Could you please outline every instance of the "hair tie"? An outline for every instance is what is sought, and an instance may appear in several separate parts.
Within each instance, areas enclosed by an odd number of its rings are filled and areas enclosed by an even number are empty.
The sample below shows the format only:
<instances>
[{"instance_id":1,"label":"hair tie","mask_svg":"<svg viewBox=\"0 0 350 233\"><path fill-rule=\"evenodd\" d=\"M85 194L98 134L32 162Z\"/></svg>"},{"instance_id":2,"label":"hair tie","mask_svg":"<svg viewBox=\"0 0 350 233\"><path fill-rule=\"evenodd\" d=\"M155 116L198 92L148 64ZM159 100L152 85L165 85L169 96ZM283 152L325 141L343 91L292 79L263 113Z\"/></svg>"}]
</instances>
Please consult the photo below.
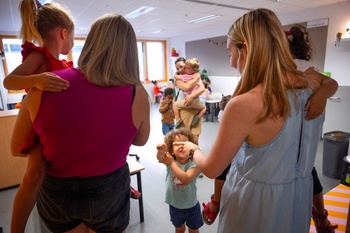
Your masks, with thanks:
<instances>
[{"instance_id":1,"label":"hair tie","mask_svg":"<svg viewBox=\"0 0 350 233\"><path fill-rule=\"evenodd\" d=\"M41 8L42 6L42 4L37 0L36 1L37 8Z\"/></svg>"},{"instance_id":2,"label":"hair tie","mask_svg":"<svg viewBox=\"0 0 350 233\"><path fill-rule=\"evenodd\" d=\"M287 36L291 35L291 33L288 29L288 31L285 31L285 32Z\"/></svg>"}]
</instances>

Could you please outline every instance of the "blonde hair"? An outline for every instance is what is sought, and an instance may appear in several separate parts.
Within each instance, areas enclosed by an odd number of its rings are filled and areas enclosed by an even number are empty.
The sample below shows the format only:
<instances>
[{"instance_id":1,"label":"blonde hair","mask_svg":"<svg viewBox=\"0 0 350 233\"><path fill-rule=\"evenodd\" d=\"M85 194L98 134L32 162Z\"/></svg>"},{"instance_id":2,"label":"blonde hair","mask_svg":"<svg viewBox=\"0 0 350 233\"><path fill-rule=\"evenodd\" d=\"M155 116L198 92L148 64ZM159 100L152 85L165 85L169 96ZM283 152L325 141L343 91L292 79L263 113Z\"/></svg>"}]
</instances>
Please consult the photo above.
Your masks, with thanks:
<instances>
[{"instance_id":1,"label":"blonde hair","mask_svg":"<svg viewBox=\"0 0 350 233\"><path fill-rule=\"evenodd\" d=\"M174 151L173 150L173 143L175 139L176 138L180 136L184 136L188 138L188 141L198 145L198 141L197 143L196 138L194 135L189 129L185 128L181 128L179 129L175 129L169 132L165 135L164 141L167 146L168 152L173 155Z\"/></svg>"},{"instance_id":2,"label":"blonde hair","mask_svg":"<svg viewBox=\"0 0 350 233\"><path fill-rule=\"evenodd\" d=\"M22 22L22 26L20 32L20 36L23 42L28 41L35 43L38 42L41 47L45 40L51 39L51 32L58 28L62 28L66 29L69 33L73 33L74 29L74 23L68 11L64 10L59 4L55 3L47 3L43 5L38 5L36 0L22 0L19 6Z\"/></svg>"},{"instance_id":3,"label":"blonde hair","mask_svg":"<svg viewBox=\"0 0 350 233\"><path fill-rule=\"evenodd\" d=\"M190 68L197 69L200 67L200 64L197 58L192 58L185 61L186 66L187 65L189 65L192 67Z\"/></svg>"},{"instance_id":4,"label":"blonde hair","mask_svg":"<svg viewBox=\"0 0 350 233\"><path fill-rule=\"evenodd\" d=\"M90 82L100 86L117 86L135 84L140 84L142 87L139 75L138 54L136 37L132 26L123 16L116 14L105 14L94 21L87 37L85 43L78 61L78 66L85 74Z\"/></svg>"},{"instance_id":5,"label":"blonde hair","mask_svg":"<svg viewBox=\"0 0 350 233\"><path fill-rule=\"evenodd\" d=\"M241 56L241 50L245 44L247 48L246 62L241 72L242 76L232 96L236 96L245 93L257 86L261 84L263 88L263 99L264 109L257 122L260 122L272 116L279 116L285 119L290 113L290 106L286 90L293 87L291 83L287 80L287 77L293 77L299 75L289 49L289 45L282 26L276 15L271 11L267 9L256 9L244 15L235 22L228 31L228 36L229 42L235 45L238 50L239 56ZM275 109L273 103L278 104Z\"/></svg>"}]
</instances>

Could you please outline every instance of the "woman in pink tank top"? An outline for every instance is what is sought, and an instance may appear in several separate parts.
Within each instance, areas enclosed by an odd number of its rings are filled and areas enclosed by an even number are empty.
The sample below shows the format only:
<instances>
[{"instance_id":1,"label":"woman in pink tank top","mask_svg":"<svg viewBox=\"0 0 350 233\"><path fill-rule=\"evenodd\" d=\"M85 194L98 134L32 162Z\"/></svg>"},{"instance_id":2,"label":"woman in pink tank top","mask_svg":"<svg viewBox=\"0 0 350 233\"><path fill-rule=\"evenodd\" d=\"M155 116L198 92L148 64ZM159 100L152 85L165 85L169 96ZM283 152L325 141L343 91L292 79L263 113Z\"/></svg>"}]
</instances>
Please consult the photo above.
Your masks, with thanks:
<instances>
[{"instance_id":1,"label":"woman in pink tank top","mask_svg":"<svg viewBox=\"0 0 350 233\"><path fill-rule=\"evenodd\" d=\"M38 210L43 221L52 232L63 232L70 231L88 232L89 228L94 231L124 232L129 223L130 193L130 176L126 159L131 145L142 146L147 142L150 130L149 114L150 106L148 95L141 83L139 78L137 48L137 40L132 26L122 15L108 14L97 19L92 25L90 32L87 37L78 62L79 69L70 68L54 72L70 83L70 88L66 91L58 93L44 92L35 88L31 89L21 107L13 133L11 150L14 155L20 153L20 147L31 133L36 132L39 136L40 142L43 146L42 152L47 164L46 176L43 184L39 192L37 203Z\"/></svg>"}]
</instances>

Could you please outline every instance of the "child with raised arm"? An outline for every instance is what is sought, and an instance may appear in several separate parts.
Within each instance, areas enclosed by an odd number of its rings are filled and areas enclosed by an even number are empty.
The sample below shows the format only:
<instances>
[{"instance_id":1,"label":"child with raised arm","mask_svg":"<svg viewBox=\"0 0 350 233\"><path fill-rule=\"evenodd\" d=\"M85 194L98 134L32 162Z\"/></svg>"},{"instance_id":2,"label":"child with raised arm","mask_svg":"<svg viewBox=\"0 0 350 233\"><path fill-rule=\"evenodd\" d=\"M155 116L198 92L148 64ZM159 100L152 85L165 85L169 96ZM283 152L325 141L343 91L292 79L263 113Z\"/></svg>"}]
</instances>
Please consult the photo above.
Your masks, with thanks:
<instances>
[{"instance_id":1,"label":"child with raised arm","mask_svg":"<svg viewBox=\"0 0 350 233\"><path fill-rule=\"evenodd\" d=\"M184 93L186 97L182 100L175 103L173 109L175 116L176 123L175 126L176 129L180 127L183 123L180 116L180 110L184 108L191 108L200 110L199 114L195 116L194 117L191 123L191 126L195 126L198 123L199 119L203 117L206 111L206 107L200 101L198 97L191 99L192 100L187 99L187 96L189 96L194 93L199 89L203 91L201 93L205 91L204 85L203 84L201 80L199 79L198 83L191 89L186 91L184 91ZM186 61L184 69L186 74L177 75L177 74L173 77L176 79L180 79L185 82L192 80L196 77L197 73L197 71L200 65L199 61L195 58L193 58Z\"/></svg>"},{"instance_id":2,"label":"child with raised arm","mask_svg":"<svg viewBox=\"0 0 350 233\"><path fill-rule=\"evenodd\" d=\"M332 96L336 92L338 85L334 79L327 77L319 72L310 61L312 52L312 48L308 31L301 25L293 25L286 33L290 48L290 50L299 71L303 72L308 81L310 86L315 90L314 94L310 97L305 109L309 110L306 119L311 119L320 114L324 111L328 97ZM312 171L313 183L313 197L312 218L315 224L316 231L324 233L334 233L338 226L339 225L332 225L328 219L328 211L325 209L323 195L323 188L314 166Z\"/></svg>"},{"instance_id":3,"label":"child with raised arm","mask_svg":"<svg viewBox=\"0 0 350 233\"><path fill-rule=\"evenodd\" d=\"M19 6L22 19L22 25L20 35L23 41L22 49L23 62L11 73L4 80L5 89L18 90L35 87L41 90L57 92L65 90L69 87L69 83L56 75L48 72L56 70L72 67L72 63L64 60L59 60L59 54L67 55L73 46L74 24L69 14L57 4L53 3L49 3L42 5L38 1L32 0L22 0ZM45 176L46 166L46 162L42 155L40 143L35 141L36 136L34 132L22 147L21 153L25 156L28 155L28 161L27 168L20 186L16 194L14 201L11 224L11 233L17 233L24 232L28 218L35 204L39 190ZM40 44L35 46L32 42Z\"/></svg>"},{"instance_id":4,"label":"child with raised arm","mask_svg":"<svg viewBox=\"0 0 350 233\"><path fill-rule=\"evenodd\" d=\"M195 137L190 130L183 128L171 131L166 135L163 143L157 145L157 158L159 161L167 166L166 189L165 202L169 205L170 219L174 226L177 233L184 233L187 225L189 233L199 233L199 229L203 224L200 208L196 193L197 190L196 185L196 178L199 173L199 171L194 162L188 159L188 154L183 151L181 147L173 144L175 142L179 142L190 141L197 144Z\"/></svg>"}]
</instances>

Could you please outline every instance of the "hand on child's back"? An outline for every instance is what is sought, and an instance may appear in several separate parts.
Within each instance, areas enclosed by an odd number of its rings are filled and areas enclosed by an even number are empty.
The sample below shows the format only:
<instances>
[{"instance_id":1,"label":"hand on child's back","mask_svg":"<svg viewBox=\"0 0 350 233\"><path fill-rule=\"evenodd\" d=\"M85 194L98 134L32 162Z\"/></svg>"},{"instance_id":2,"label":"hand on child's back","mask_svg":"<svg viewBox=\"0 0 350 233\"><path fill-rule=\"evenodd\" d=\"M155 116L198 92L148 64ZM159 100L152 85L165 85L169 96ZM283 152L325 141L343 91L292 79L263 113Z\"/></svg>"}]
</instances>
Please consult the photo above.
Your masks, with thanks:
<instances>
[{"instance_id":1,"label":"hand on child's back","mask_svg":"<svg viewBox=\"0 0 350 233\"><path fill-rule=\"evenodd\" d=\"M35 81L35 86L39 89L44 91L59 92L63 90L67 90L69 87L69 83L67 80L63 79L56 75L52 73L48 72L43 72L45 73L40 74Z\"/></svg>"}]
</instances>

